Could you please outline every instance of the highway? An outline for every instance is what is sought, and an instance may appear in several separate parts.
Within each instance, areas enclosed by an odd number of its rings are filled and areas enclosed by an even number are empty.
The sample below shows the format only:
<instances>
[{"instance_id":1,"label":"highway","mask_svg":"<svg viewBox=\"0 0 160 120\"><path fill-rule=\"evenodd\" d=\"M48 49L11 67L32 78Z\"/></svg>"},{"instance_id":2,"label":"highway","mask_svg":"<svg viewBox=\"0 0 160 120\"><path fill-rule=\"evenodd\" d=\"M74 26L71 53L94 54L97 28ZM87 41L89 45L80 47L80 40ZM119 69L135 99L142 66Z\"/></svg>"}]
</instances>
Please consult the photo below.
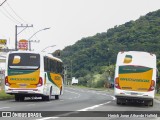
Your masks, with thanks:
<instances>
[{"instance_id":1,"label":"highway","mask_svg":"<svg viewBox=\"0 0 160 120\"><path fill-rule=\"evenodd\" d=\"M48 116L49 117L45 117L39 118L41 117L33 118L23 118L24 119L29 120L27 119L38 120L50 120L54 119L61 120L79 120L83 119L88 120L116 120L121 120L128 119L127 117L125 118L112 116L108 118L106 113L106 117L100 117L101 116L101 112L114 111L160 111L160 101L156 100L154 100L154 106L152 107L142 105L144 104L131 103L124 105L117 105L116 103L116 99L113 94L112 92L108 92L108 90L101 91L83 88L70 87L66 87L64 93L60 98L59 100L55 100L53 95L53 99L50 101L43 101L39 98L35 99L32 99L26 98L26 100L21 102L15 102L15 100L6 100L0 101L0 111L18 111L22 112L29 111L39 112L44 111L48 111L46 112ZM79 115L75 114L80 111L94 111L96 112L91 113L98 116L98 117L92 117L88 115L88 116L83 118L83 114ZM149 119L158 120L159 118L152 116L153 117L142 118L144 117L138 118L136 118L136 120L143 120ZM49 111L61 111L57 117L53 116L53 112L47 112ZM65 117L73 114L76 117ZM15 118L11 118L13 120L13 119L17 120L22 118ZM135 117L133 117L129 119L135 120ZM88 114L90 114L86 112L84 115ZM10 118L5 118L5 119L9 119Z\"/></svg>"}]
</instances>

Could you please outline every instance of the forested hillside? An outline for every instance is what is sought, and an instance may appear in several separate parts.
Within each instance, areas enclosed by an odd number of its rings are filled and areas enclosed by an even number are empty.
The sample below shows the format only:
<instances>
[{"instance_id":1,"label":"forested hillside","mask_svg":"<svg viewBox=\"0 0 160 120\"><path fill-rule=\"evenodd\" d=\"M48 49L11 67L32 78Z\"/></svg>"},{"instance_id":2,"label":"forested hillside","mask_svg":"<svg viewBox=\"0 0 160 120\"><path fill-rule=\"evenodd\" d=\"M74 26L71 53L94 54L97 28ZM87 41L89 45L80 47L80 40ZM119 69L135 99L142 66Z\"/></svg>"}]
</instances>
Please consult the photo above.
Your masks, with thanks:
<instances>
[{"instance_id":1,"label":"forested hillside","mask_svg":"<svg viewBox=\"0 0 160 120\"><path fill-rule=\"evenodd\" d=\"M87 75L95 73L102 74L106 70L105 66L114 65L116 61L116 57L118 52L121 51L144 51L151 52L156 54L158 59L160 59L160 10L156 10L158 11L148 13L147 15L141 17L135 21L130 21L124 24L115 27L108 30L107 32L99 33L93 36L85 38L83 38L77 42L73 45L67 47L62 50L62 58L66 66L72 66L72 75L78 78L81 77L81 78Z\"/></svg>"}]
</instances>

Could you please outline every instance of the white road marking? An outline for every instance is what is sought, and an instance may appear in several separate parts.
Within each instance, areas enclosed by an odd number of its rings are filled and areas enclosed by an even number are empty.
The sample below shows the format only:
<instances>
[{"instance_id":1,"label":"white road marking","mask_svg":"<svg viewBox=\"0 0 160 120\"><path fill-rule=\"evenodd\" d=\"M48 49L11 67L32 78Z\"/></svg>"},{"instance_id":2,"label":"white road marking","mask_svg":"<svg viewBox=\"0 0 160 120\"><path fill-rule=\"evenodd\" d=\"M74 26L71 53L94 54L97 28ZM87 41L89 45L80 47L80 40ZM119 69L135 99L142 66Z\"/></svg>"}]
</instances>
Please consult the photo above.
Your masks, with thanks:
<instances>
[{"instance_id":1,"label":"white road marking","mask_svg":"<svg viewBox=\"0 0 160 120\"><path fill-rule=\"evenodd\" d=\"M110 96L114 99L112 100L116 100L117 99L113 96Z\"/></svg>"},{"instance_id":2,"label":"white road marking","mask_svg":"<svg viewBox=\"0 0 160 120\"><path fill-rule=\"evenodd\" d=\"M66 98L69 99L73 99L81 97L80 96L80 94L72 91L64 90L70 93L76 94L78 96L71 98Z\"/></svg>"},{"instance_id":3,"label":"white road marking","mask_svg":"<svg viewBox=\"0 0 160 120\"><path fill-rule=\"evenodd\" d=\"M80 111L86 111L91 110L96 108L110 103L112 101L108 101L108 102L96 105L82 109L72 112L70 112L63 114L57 116L61 116L59 117L49 117L38 119L36 120L42 120L55 119L60 118L62 116L68 116L68 115L76 113Z\"/></svg>"},{"instance_id":4,"label":"white road marking","mask_svg":"<svg viewBox=\"0 0 160 120\"><path fill-rule=\"evenodd\" d=\"M112 100L116 100L116 98L114 96L105 94L106 93L101 93L97 91L87 90L89 91L82 90L78 90L82 92L87 92L96 94L101 95L108 96L112 97ZM75 90L77 89L71 88L69 89ZM80 96L76 97L73 98L79 98ZM67 98L70 99L72 98ZM69 90L69 92L70 92L70 91ZM72 93L72 92L71 91L71 93ZM75 93L75 92L74 91L74 93Z\"/></svg>"},{"instance_id":5,"label":"white road marking","mask_svg":"<svg viewBox=\"0 0 160 120\"><path fill-rule=\"evenodd\" d=\"M48 103L52 103L50 102L45 102Z\"/></svg>"},{"instance_id":6,"label":"white road marking","mask_svg":"<svg viewBox=\"0 0 160 120\"><path fill-rule=\"evenodd\" d=\"M11 108L9 107L4 107L0 108L1 109Z\"/></svg>"},{"instance_id":7,"label":"white road marking","mask_svg":"<svg viewBox=\"0 0 160 120\"><path fill-rule=\"evenodd\" d=\"M104 93L95 92L95 94L107 96L109 96L113 98L112 100L116 100L116 98L114 96L110 95L108 95ZM92 93L94 92L89 92Z\"/></svg>"},{"instance_id":8,"label":"white road marking","mask_svg":"<svg viewBox=\"0 0 160 120\"><path fill-rule=\"evenodd\" d=\"M28 106L34 106L36 104L27 104L29 105L25 105Z\"/></svg>"},{"instance_id":9,"label":"white road marking","mask_svg":"<svg viewBox=\"0 0 160 120\"><path fill-rule=\"evenodd\" d=\"M66 116L71 114L76 113L79 111L85 111L92 110L96 108L110 103L112 101L108 101L108 102L100 104L85 108L78 110L74 112L71 112L59 115L57 116ZM79 90L82 92L88 92L101 95L108 96L112 97L112 100L115 100L116 98L114 96L105 94L106 93L100 93L95 91L91 91L87 90L89 91ZM36 119L39 120L43 120L54 119L61 118L59 117L45 117L47 118ZM79 98L80 96L80 94L72 91L65 90L65 91L75 94L79 95L78 96L73 98L67 98L70 99ZM71 88L72 90L76 90L77 89Z\"/></svg>"},{"instance_id":10,"label":"white road marking","mask_svg":"<svg viewBox=\"0 0 160 120\"><path fill-rule=\"evenodd\" d=\"M37 120L43 120L54 119L61 118L59 117L44 117L46 118L36 119Z\"/></svg>"},{"instance_id":11,"label":"white road marking","mask_svg":"<svg viewBox=\"0 0 160 120\"><path fill-rule=\"evenodd\" d=\"M96 105L89 107L79 110L77 111L86 111L91 110L96 108L110 103L112 101L108 101L108 102Z\"/></svg>"}]
</instances>

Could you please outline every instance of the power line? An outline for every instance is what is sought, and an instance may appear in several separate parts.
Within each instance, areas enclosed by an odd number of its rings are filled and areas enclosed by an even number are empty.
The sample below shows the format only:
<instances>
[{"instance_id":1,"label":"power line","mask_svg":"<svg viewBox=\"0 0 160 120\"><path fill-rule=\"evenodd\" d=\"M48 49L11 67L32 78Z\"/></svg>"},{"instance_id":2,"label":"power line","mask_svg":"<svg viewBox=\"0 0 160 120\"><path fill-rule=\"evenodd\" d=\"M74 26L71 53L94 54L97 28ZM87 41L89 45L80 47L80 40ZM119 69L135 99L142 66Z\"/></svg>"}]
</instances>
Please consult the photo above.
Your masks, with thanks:
<instances>
[{"instance_id":1,"label":"power line","mask_svg":"<svg viewBox=\"0 0 160 120\"><path fill-rule=\"evenodd\" d=\"M0 5L1 6L8 0L4 0Z\"/></svg>"},{"instance_id":2,"label":"power line","mask_svg":"<svg viewBox=\"0 0 160 120\"><path fill-rule=\"evenodd\" d=\"M13 16L7 11L7 8L6 10L4 6L1 7L4 9L4 10L9 16L20 24L22 23L20 22Z\"/></svg>"},{"instance_id":3,"label":"power line","mask_svg":"<svg viewBox=\"0 0 160 120\"><path fill-rule=\"evenodd\" d=\"M1 11L4 16L11 20L13 22L17 24L21 24L23 21L24 23L28 23L24 19L22 19L22 17L19 16L7 1L5 1L7 4L6 4L8 8L8 10L3 5ZM3 11L2 10L3 9ZM8 11L9 10L9 11Z\"/></svg>"},{"instance_id":4,"label":"power line","mask_svg":"<svg viewBox=\"0 0 160 120\"><path fill-rule=\"evenodd\" d=\"M8 6L15 15L16 16L25 23L29 23L27 22L23 19L21 19L23 18L19 16L11 6L8 2L6 2Z\"/></svg>"},{"instance_id":5,"label":"power line","mask_svg":"<svg viewBox=\"0 0 160 120\"><path fill-rule=\"evenodd\" d=\"M3 11L1 10L3 9L0 9L1 13L6 17L12 21L12 22L17 24L18 22L18 24L20 23L11 18Z\"/></svg>"}]
</instances>

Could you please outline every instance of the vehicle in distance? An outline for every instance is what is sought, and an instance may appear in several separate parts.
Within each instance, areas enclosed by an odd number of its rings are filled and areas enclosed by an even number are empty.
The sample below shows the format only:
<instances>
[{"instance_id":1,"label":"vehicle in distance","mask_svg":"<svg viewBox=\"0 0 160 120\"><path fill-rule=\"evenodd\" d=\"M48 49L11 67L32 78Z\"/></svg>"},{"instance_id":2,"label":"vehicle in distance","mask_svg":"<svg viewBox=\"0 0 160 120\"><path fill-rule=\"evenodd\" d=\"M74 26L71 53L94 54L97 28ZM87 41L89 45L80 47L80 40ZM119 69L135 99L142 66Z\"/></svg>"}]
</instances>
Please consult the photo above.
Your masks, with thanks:
<instances>
[{"instance_id":1,"label":"vehicle in distance","mask_svg":"<svg viewBox=\"0 0 160 120\"><path fill-rule=\"evenodd\" d=\"M115 82L114 94L117 99L117 104L124 104L127 102L134 102L132 101L143 103L146 105L153 106L153 101L155 93L156 77L156 56L157 55L146 52L134 51L128 51L124 52L119 52L117 58L115 73L115 77L114 84Z\"/></svg>"},{"instance_id":2,"label":"vehicle in distance","mask_svg":"<svg viewBox=\"0 0 160 120\"><path fill-rule=\"evenodd\" d=\"M27 51L16 51L12 52L9 52L6 59L5 83L5 92L8 94L15 95L15 100L18 101L23 101L25 97L42 97L43 100L50 100L52 95L55 96L55 99L59 99L59 95L63 94L63 89L64 89L63 85L64 81L63 80L63 62L59 59L55 57L54 57L50 54L39 53Z\"/></svg>"}]
</instances>

